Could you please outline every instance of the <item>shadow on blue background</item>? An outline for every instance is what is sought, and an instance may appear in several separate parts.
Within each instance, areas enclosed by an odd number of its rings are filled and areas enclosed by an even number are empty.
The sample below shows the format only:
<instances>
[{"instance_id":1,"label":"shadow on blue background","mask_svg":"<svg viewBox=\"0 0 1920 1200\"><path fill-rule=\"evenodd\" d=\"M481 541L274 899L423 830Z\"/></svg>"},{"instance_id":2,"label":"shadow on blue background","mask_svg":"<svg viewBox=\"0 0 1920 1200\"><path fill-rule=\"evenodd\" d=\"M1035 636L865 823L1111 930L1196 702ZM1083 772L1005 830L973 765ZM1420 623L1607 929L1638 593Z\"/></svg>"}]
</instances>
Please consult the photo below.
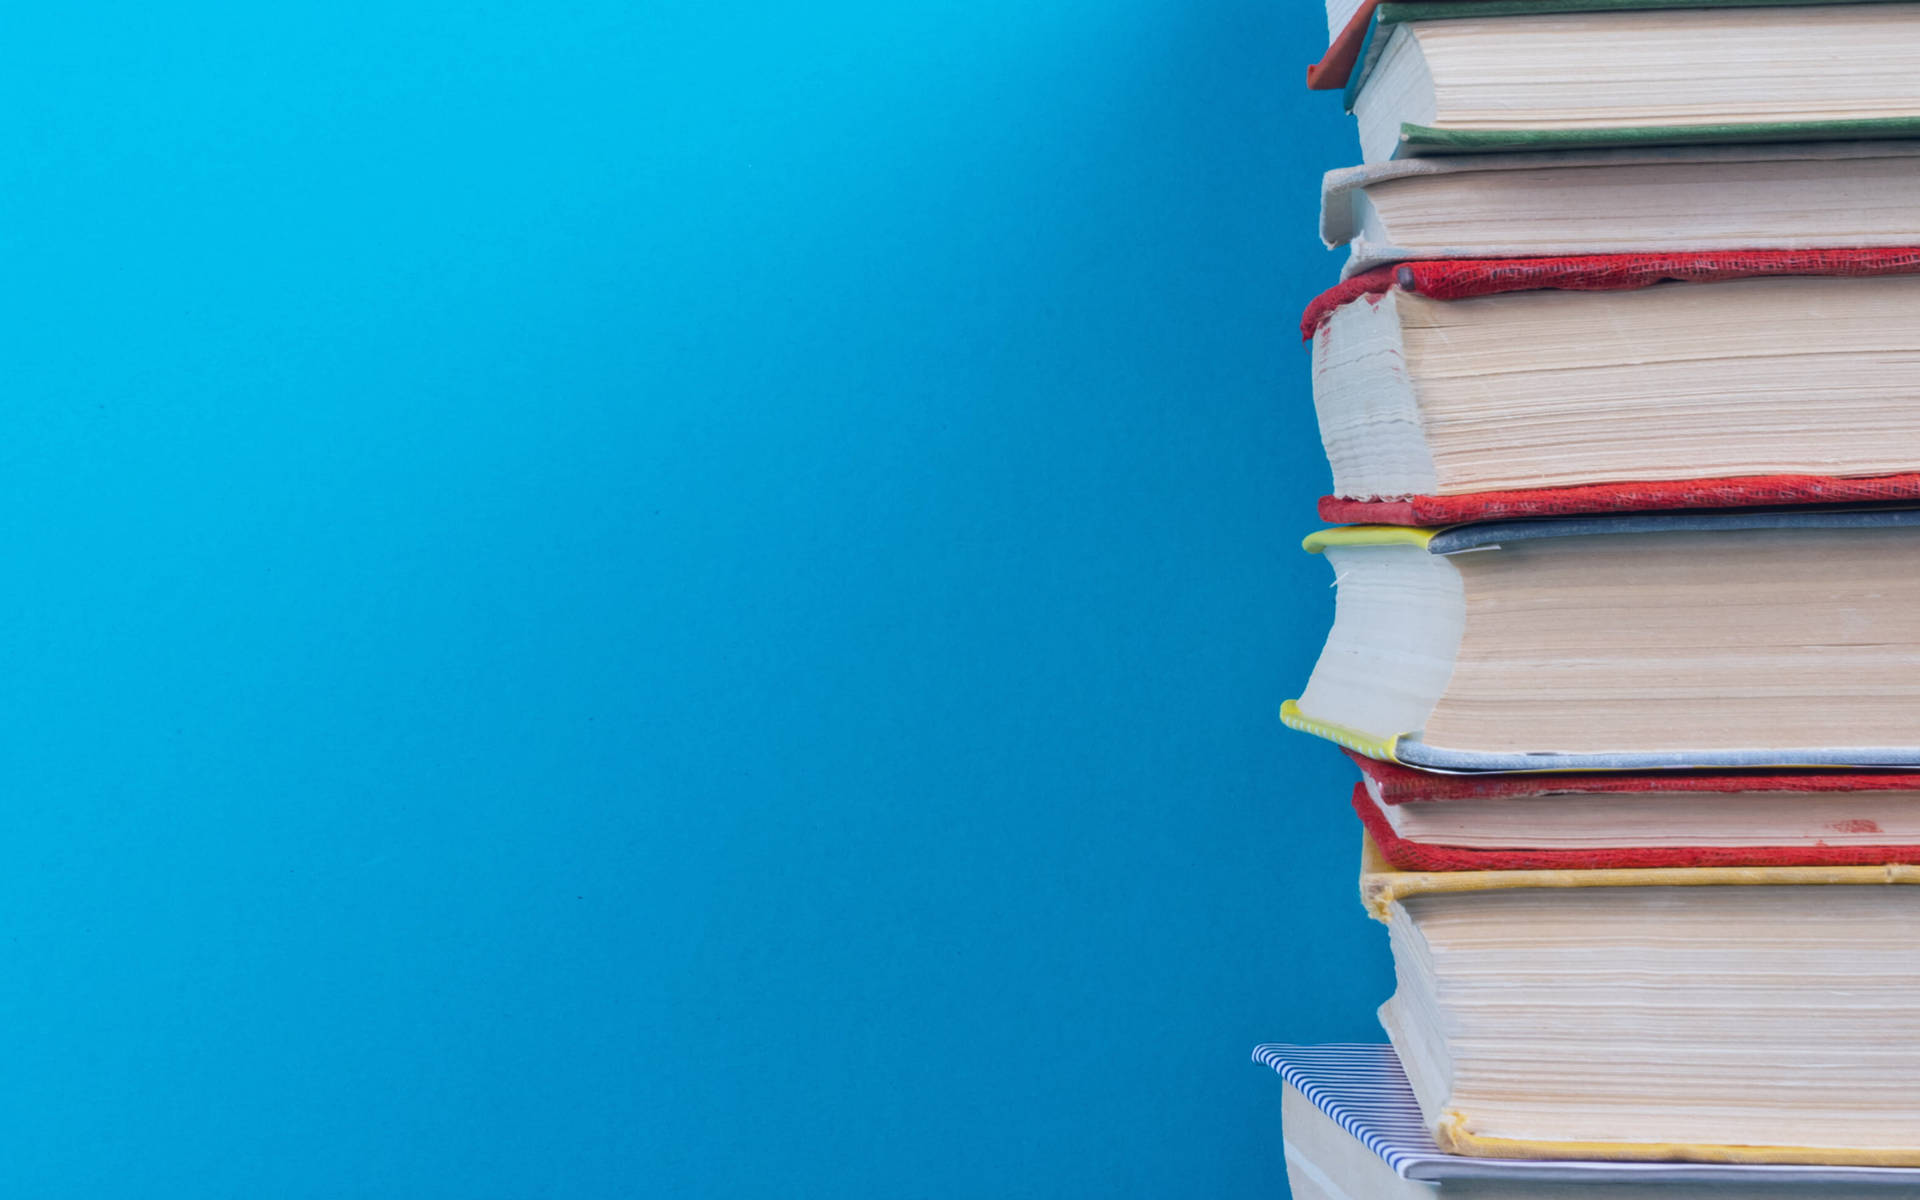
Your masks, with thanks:
<instances>
[{"instance_id":1,"label":"shadow on blue background","mask_svg":"<svg viewBox=\"0 0 1920 1200\"><path fill-rule=\"evenodd\" d=\"M791 5L706 3L80 5L14 21L0 60L8 165L0 232L7 267L4 658L0 1190L29 1196L1282 1196L1277 1082L1246 1060L1256 1041L1370 1038L1388 983L1384 939L1358 911L1347 764L1274 720L1304 678L1331 614L1324 567L1293 548L1325 483L1293 320L1336 267L1313 236L1318 172L1355 158L1351 122L1299 81L1324 32L1317 6L1231 0Z\"/></svg>"}]
</instances>

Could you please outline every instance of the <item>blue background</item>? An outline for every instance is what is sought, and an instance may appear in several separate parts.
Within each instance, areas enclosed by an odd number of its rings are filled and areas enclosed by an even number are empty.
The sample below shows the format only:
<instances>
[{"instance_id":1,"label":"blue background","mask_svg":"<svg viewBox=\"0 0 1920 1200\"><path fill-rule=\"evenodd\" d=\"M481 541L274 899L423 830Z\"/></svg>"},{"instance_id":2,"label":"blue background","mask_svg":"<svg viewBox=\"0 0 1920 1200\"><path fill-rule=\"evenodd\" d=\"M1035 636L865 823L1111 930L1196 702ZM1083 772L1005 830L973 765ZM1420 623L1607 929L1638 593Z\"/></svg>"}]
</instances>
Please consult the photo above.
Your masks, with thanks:
<instances>
[{"instance_id":1,"label":"blue background","mask_svg":"<svg viewBox=\"0 0 1920 1200\"><path fill-rule=\"evenodd\" d=\"M1313 235L1318 172L1355 158L1350 120L1299 81L1325 36L1317 4L1246 0L437 3L79 4L13 16L0 55L4 558L0 845L0 1188L20 1196L1281 1196L1278 1083L1246 1059L1255 1041L1367 1038L1389 985L1384 938L1357 909L1348 764L1274 719L1304 679L1331 612L1324 566L1293 548L1325 483L1293 320L1336 269Z\"/></svg>"}]
</instances>

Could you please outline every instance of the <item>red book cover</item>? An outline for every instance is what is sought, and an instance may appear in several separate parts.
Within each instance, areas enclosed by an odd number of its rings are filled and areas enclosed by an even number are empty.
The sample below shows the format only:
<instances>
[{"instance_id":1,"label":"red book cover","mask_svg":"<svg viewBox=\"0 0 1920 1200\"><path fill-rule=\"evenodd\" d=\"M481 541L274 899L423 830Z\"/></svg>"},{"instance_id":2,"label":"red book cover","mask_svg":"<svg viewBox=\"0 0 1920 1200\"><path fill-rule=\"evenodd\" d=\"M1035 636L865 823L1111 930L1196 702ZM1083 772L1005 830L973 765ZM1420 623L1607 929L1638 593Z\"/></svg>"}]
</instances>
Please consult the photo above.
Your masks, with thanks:
<instances>
[{"instance_id":1,"label":"red book cover","mask_svg":"<svg viewBox=\"0 0 1920 1200\"><path fill-rule=\"evenodd\" d=\"M1563 794L1692 793L1702 805L1728 795L1761 792L1806 793L1920 791L1920 773L1719 771L1647 773L1439 775L1348 753L1367 780L1355 786L1352 803L1368 833L1392 866L1407 871L1574 870L1671 867L1838 866L1920 863L1920 846L1906 844L1607 848L1603 849L1471 848L1408 839L1395 832L1384 806L1439 804L1466 799L1549 798Z\"/></svg>"},{"instance_id":2,"label":"red book cover","mask_svg":"<svg viewBox=\"0 0 1920 1200\"><path fill-rule=\"evenodd\" d=\"M1920 247L1864 249L1669 253L1662 254L1424 261L1384 267L1352 277L1321 294L1304 311L1302 337L1309 340L1335 310L1347 304L1367 303L1395 288L1443 301L1534 289L1597 291L1634 289L1667 282L1707 282L1780 275L1871 276L1920 273ZM1613 482L1581 486L1491 491L1461 494L1359 497L1325 496L1318 503L1319 516L1330 523L1436 526L1505 519L1605 513L1822 504L1902 503L1920 499L1920 471L1862 477L1786 474L1676 480Z\"/></svg>"},{"instance_id":3,"label":"red book cover","mask_svg":"<svg viewBox=\"0 0 1920 1200\"><path fill-rule=\"evenodd\" d=\"M1307 68L1307 87L1312 90L1340 90L1345 88L1365 44L1374 12L1382 0L1361 0L1359 7L1340 33L1332 42L1320 61Z\"/></svg>"},{"instance_id":4,"label":"red book cover","mask_svg":"<svg viewBox=\"0 0 1920 1200\"><path fill-rule=\"evenodd\" d=\"M1387 0L1360 0L1359 6L1338 35L1332 40L1320 61L1307 67L1307 85L1310 90L1342 90L1346 88L1366 46L1375 10Z\"/></svg>"},{"instance_id":5,"label":"red book cover","mask_svg":"<svg viewBox=\"0 0 1920 1200\"><path fill-rule=\"evenodd\" d=\"M1301 324L1302 340L1309 340L1335 308L1396 289L1435 299L1451 300L1528 290L1620 291L1669 282L1714 282L1755 277L1796 275L1861 277L1920 273L1920 246L1813 250L1706 251L1520 258L1426 260L1385 266L1351 277L1320 294L1306 307Z\"/></svg>"}]
</instances>

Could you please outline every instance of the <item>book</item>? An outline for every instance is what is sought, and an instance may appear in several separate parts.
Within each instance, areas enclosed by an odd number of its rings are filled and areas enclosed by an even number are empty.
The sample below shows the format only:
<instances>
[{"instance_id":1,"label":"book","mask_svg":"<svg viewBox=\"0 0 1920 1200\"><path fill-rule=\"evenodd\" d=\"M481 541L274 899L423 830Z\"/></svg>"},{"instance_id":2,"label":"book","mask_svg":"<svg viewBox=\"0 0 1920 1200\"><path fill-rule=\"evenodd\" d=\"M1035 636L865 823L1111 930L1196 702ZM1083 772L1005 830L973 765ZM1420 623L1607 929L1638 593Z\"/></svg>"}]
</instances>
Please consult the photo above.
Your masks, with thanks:
<instances>
[{"instance_id":1,"label":"book","mask_svg":"<svg viewBox=\"0 0 1920 1200\"><path fill-rule=\"evenodd\" d=\"M1417 871L1606 869L1658 867L1815 865L1876 865L1891 862L1920 863L1920 774L1860 771L1796 772L1724 771L1474 775L1437 775L1349 753L1363 774L1351 801L1369 837L1394 868Z\"/></svg>"},{"instance_id":2,"label":"book","mask_svg":"<svg viewBox=\"0 0 1920 1200\"><path fill-rule=\"evenodd\" d=\"M1275 1071L1283 1079L1283 1147L1294 1200L1335 1200L1340 1197L1394 1200L1594 1200L1621 1194L1644 1200L1704 1200L1737 1196L1745 1200L1794 1200L1814 1196L1839 1200L1876 1200L1920 1193L1920 1169L1768 1164L1647 1163L1588 1160L1534 1161L1476 1158L1444 1153L1434 1144L1405 1075L1390 1046L1374 1044L1305 1046L1269 1044L1255 1048L1253 1059Z\"/></svg>"},{"instance_id":3,"label":"book","mask_svg":"<svg viewBox=\"0 0 1920 1200\"><path fill-rule=\"evenodd\" d=\"M1327 0L1326 11L1329 45L1322 58L1307 69L1307 87L1314 90L1339 90L1347 88L1352 73L1369 41L1375 11L1384 0ZM1513 5L1496 0L1424 0L1427 7L1444 2L1459 5L1461 10L1474 9L1473 15L1500 15L1511 11ZM1693 0L1695 8L1722 5L1757 6L1769 4L1811 4L1851 2L1855 0ZM1615 8L1656 8L1673 6L1676 0L1591 0L1584 8L1602 11ZM1564 0L1558 7L1563 11L1579 10L1571 0Z\"/></svg>"},{"instance_id":4,"label":"book","mask_svg":"<svg viewBox=\"0 0 1920 1200\"><path fill-rule=\"evenodd\" d=\"M1313 401L1337 503L1322 510L1330 519L1435 522L1588 511L1910 499L1920 491L1920 249L1907 248L1691 253L1415 262L1365 273L1329 289L1307 307L1301 330L1312 341Z\"/></svg>"},{"instance_id":5,"label":"book","mask_svg":"<svg viewBox=\"0 0 1920 1200\"><path fill-rule=\"evenodd\" d=\"M1478 1157L1842 1164L1873 1166L1920 1166L1920 1097L1910 1085L1920 1067L1920 888L1920 868L1909 865L1423 873L1396 871L1368 844L1363 847L1361 893L1370 912L1389 927L1397 989L1379 1013L1431 1134L1441 1150Z\"/></svg>"},{"instance_id":6,"label":"book","mask_svg":"<svg viewBox=\"0 0 1920 1200\"><path fill-rule=\"evenodd\" d=\"M1392 263L1414 259L1555 256L1658 252L1913 246L1920 243L1920 142L1891 140L1803 145L1704 146L1409 158L1331 171L1322 180L1321 236L1328 248L1348 248L1343 278Z\"/></svg>"},{"instance_id":7,"label":"book","mask_svg":"<svg viewBox=\"0 0 1920 1200\"><path fill-rule=\"evenodd\" d=\"M1541 771L1698 768L1920 766L1920 575L1920 509L1642 515L1490 523L1431 530L1383 526L1325 530L1302 544L1326 557L1336 581L1334 626L1301 696L1281 708L1284 722L1372 757L1440 771Z\"/></svg>"},{"instance_id":8,"label":"book","mask_svg":"<svg viewBox=\"0 0 1920 1200\"><path fill-rule=\"evenodd\" d=\"M1656 5L1643 0L1493 0L1483 3L1380 4L1346 86L1347 105L1357 120L1364 161L1376 162L1407 154L1902 137L1920 135L1920 4L1894 2L1703 5L1697 0Z\"/></svg>"}]
</instances>

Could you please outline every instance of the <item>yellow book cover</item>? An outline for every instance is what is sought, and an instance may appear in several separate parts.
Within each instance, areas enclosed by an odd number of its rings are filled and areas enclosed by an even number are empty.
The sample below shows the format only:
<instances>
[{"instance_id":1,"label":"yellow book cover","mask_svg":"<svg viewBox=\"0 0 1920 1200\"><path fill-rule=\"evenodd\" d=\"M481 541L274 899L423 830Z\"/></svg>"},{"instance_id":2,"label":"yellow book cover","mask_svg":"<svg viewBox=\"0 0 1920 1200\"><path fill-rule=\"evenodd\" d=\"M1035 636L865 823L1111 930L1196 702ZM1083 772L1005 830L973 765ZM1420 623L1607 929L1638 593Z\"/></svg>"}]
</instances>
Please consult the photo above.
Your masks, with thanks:
<instances>
[{"instance_id":1,"label":"yellow book cover","mask_svg":"<svg viewBox=\"0 0 1920 1200\"><path fill-rule=\"evenodd\" d=\"M1671 867L1618 869L1425 872L1399 870L1389 863L1370 837L1362 837L1360 896L1370 915L1385 922L1391 903L1416 895L1530 888L1667 887L1747 885L1878 885L1920 883L1920 865L1717 867Z\"/></svg>"}]
</instances>

